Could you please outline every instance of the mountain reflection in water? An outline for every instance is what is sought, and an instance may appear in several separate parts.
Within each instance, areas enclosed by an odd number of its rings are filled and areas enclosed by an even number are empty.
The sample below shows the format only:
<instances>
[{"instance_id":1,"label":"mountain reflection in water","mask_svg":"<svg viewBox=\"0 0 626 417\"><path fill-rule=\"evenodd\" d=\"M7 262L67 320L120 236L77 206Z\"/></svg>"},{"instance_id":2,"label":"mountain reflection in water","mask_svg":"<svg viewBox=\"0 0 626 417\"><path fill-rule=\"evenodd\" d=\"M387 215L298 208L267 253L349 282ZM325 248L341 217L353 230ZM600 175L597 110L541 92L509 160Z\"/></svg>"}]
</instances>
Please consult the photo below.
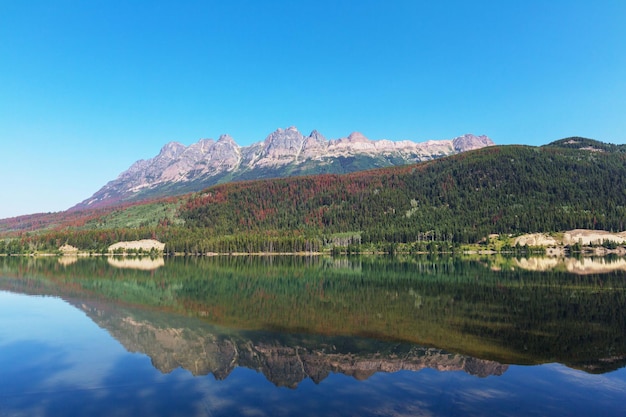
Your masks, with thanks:
<instances>
[{"instance_id":1,"label":"mountain reflection in water","mask_svg":"<svg viewBox=\"0 0 626 417\"><path fill-rule=\"evenodd\" d=\"M318 384L331 373L339 373L363 380L378 372L417 371L429 367L440 371L463 371L475 376L501 375L508 367L492 361L477 359L436 349L403 343L393 343L357 338L271 333L273 332L227 330L192 319L180 320L171 327L162 327L168 316L158 312L139 312L134 314L128 309L122 310L106 305L70 300L72 304L85 311L94 322L106 330L130 352L140 352L149 356L154 367L167 374L180 367L189 371L195 376L212 374L218 379L225 379L237 367L243 367L263 373L274 385L294 388L307 377Z\"/></svg>"},{"instance_id":2,"label":"mountain reflection in water","mask_svg":"<svg viewBox=\"0 0 626 417\"><path fill-rule=\"evenodd\" d=\"M505 364L536 364L556 362L597 374L617 369L626 364L625 273L573 275L559 269L541 272L505 267L495 272L480 262L446 259L411 258L405 259L367 258L343 259L284 257L169 258L157 270L121 269L111 266L106 259L82 259L65 266L52 259L1 258L0 289L29 294L55 295L64 298L87 313L91 319L121 342L128 351L148 354L156 368L166 373L181 366L195 375L211 374L224 379L237 366L258 370L276 385L294 387L307 377L318 383L331 373L341 373L363 379L377 372L420 369L461 370L476 376L501 375L507 368Z\"/></svg>"}]
</instances>

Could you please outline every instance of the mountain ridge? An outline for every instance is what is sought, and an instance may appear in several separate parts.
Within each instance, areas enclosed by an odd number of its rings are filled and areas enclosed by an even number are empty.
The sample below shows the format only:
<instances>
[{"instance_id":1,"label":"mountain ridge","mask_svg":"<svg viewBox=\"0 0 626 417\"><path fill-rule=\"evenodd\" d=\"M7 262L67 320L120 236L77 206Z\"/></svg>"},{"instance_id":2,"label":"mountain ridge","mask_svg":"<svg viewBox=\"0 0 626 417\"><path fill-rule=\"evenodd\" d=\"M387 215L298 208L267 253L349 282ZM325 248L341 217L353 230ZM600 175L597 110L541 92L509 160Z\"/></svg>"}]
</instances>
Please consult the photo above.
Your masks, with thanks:
<instances>
[{"instance_id":1,"label":"mountain ridge","mask_svg":"<svg viewBox=\"0 0 626 417\"><path fill-rule=\"evenodd\" d=\"M262 141L246 146L239 146L231 136L224 134L217 139L202 139L188 146L175 142L166 143L155 157L145 160L139 160L87 199L73 206L72 210L113 205L125 201L135 201L145 198L182 194L203 189L210 185L237 180L281 177L322 173L347 173L365 169L414 163L494 145L493 141L485 135L466 134L450 140L431 140L426 142L378 140L371 140L358 132L353 132L346 137L328 140L315 129L306 137L294 127L280 128L271 133Z\"/></svg>"}]
</instances>

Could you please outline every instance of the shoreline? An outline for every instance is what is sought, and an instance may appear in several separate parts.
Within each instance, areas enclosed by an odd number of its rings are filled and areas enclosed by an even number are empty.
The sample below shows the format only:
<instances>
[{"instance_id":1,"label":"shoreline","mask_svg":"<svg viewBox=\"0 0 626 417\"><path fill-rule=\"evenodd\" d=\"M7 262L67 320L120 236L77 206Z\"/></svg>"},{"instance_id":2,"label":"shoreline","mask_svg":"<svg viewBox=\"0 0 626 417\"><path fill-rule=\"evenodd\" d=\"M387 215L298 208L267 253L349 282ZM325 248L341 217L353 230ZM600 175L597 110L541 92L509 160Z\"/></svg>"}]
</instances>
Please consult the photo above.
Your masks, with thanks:
<instances>
[{"instance_id":1,"label":"shoreline","mask_svg":"<svg viewBox=\"0 0 626 417\"><path fill-rule=\"evenodd\" d=\"M203 257L232 256L236 257L245 256L301 256L368 255L372 256L409 255L447 255L458 256L471 255L492 256L501 255L513 257L541 257L552 258L601 257L611 256L626 257L626 246L619 246L615 249L608 249L604 247L585 246L578 251L570 251L566 245L556 247L533 247L527 250L516 251L488 249L464 249L457 251L409 251L397 250L392 253L383 251L375 251L365 250L356 252L341 251L333 253L333 250L308 252L221 252L189 253L177 252L173 253L141 252L129 252L117 253L109 252L69 251L57 253L45 252L13 254L0 253L0 257L78 257L82 258L95 257L124 257L139 258L154 257L158 258L175 257Z\"/></svg>"}]
</instances>

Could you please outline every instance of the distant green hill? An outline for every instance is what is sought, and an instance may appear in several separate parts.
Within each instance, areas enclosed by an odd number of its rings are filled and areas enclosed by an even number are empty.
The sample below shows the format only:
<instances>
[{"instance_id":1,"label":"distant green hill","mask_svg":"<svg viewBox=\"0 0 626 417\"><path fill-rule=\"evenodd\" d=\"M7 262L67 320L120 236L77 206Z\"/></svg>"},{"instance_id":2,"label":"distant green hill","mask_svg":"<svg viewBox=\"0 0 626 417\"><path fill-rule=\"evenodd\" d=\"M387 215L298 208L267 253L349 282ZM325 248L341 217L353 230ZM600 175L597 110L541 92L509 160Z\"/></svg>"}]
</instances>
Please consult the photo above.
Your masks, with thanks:
<instances>
[{"instance_id":1,"label":"distant green hill","mask_svg":"<svg viewBox=\"0 0 626 417\"><path fill-rule=\"evenodd\" d=\"M614 152L626 152L626 145L618 145L605 143L592 139L577 137L571 137L555 141L545 146L585 150L593 151Z\"/></svg>"},{"instance_id":2,"label":"distant green hill","mask_svg":"<svg viewBox=\"0 0 626 417\"><path fill-rule=\"evenodd\" d=\"M168 250L180 252L314 250L340 236L348 243L402 243L434 240L454 243L474 243L491 233L514 234L568 230L578 228L611 230L624 230L626 217L626 154L624 145L612 145L584 138L568 138L540 147L511 145L490 147L413 165L372 170L343 175L326 174L278 179L236 182L218 185L190 195L150 203L152 208L141 209L139 205L94 213L77 222L81 212L74 213L73 227L71 217L56 225L56 242L65 239L81 247L105 243L124 237L156 237L167 243ZM143 216L139 222L135 216Z\"/></svg>"}]
</instances>

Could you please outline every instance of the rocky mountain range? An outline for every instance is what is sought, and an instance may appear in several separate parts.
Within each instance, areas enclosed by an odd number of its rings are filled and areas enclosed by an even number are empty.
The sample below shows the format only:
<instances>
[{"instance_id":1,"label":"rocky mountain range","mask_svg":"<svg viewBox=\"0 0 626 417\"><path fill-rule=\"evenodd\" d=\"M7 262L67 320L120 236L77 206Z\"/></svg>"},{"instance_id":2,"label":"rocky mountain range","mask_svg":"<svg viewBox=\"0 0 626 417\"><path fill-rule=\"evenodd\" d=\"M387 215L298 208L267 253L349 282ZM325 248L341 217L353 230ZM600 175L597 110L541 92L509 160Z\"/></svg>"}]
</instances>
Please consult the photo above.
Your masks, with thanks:
<instances>
[{"instance_id":1,"label":"rocky mountain range","mask_svg":"<svg viewBox=\"0 0 626 417\"><path fill-rule=\"evenodd\" d=\"M328 140L316 130L306 137L294 127L278 129L261 141L248 146L239 146L229 135L221 135L217 141L210 139L202 139L189 146L176 142L167 143L154 158L138 161L114 180L109 182L91 197L75 206L74 209L105 206L121 202L168 195L175 195L200 190L211 185L230 181L285 177L295 175L330 173L339 174L380 167L409 164L441 157L495 144L486 136L476 136L468 134L449 140L431 140L426 142L378 140L371 140L359 133L355 132L344 138Z\"/></svg>"}]
</instances>

